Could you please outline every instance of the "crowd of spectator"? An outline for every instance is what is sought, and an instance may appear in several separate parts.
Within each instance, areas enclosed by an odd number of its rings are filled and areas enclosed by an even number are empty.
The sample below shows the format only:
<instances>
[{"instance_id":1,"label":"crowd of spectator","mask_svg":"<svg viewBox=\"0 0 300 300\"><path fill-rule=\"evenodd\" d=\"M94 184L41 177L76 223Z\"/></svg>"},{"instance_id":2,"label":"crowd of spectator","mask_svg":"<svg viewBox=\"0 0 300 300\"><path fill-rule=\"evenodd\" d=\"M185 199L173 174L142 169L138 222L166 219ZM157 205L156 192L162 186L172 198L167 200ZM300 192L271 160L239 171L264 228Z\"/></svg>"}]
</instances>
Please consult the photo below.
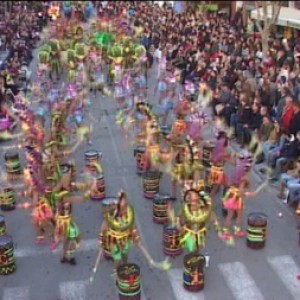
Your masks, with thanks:
<instances>
[{"instance_id":1,"label":"crowd of spectator","mask_svg":"<svg viewBox=\"0 0 300 300\"><path fill-rule=\"evenodd\" d=\"M279 183L280 179L284 185L289 185L289 180L292 180L294 189L297 181L297 188L290 200L296 203L300 201L300 174L297 162L300 154L300 41L296 38L280 38L275 34L271 34L268 41L269 51L263 54L261 38L259 34L243 25L240 10L230 19L226 14L212 13L205 16L193 9L187 9L185 13L175 14L172 9L166 5L161 7L157 5L155 9L147 9L137 6L135 8L134 21L136 26L142 25L144 29L140 42L154 55L154 59L160 62L166 58L167 71L181 70L181 83L185 85L189 82L206 84L211 92L209 95L215 117L222 117L227 126L234 129L233 137L241 147L248 146L254 136L263 148L262 154L256 159L256 165L265 162L273 171L271 178L273 183ZM285 174L291 169L298 170L292 177ZM199 101L203 100L203 95L197 95Z\"/></svg>"},{"instance_id":2,"label":"crowd of spectator","mask_svg":"<svg viewBox=\"0 0 300 300\"><path fill-rule=\"evenodd\" d=\"M28 79L28 67L33 57L32 54L33 49L36 47L39 40L39 35L43 27L47 22L47 4L44 2L14 1L4 1L0 3L0 28L1 52L7 53L5 58L0 67L1 82L4 84L1 87L1 100L3 100L3 93L8 87L15 94L17 93L24 80Z\"/></svg>"},{"instance_id":3,"label":"crowd of spectator","mask_svg":"<svg viewBox=\"0 0 300 300\"><path fill-rule=\"evenodd\" d=\"M148 61L156 60L161 65L165 65L165 71L171 73L180 72L180 82L183 86L192 82L197 86L205 84L208 89L201 90L196 88L197 94L191 100L200 102L207 98L212 107L214 117L222 117L227 126L233 129L233 138L242 147L247 146L255 136L262 148L262 153L256 160L257 164L264 162L273 169L272 178L273 183L281 180L282 185L289 187L289 180L297 180L298 187L291 200L297 203L300 199L300 175L297 163L300 153L300 42L296 37L280 38L275 34L271 34L268 40L268 51L263 54L261 37L254 29L244 26L240 10L230 19L227 14L215 12L204 15L193 8L188 8L184 13L175 14L172 7L155 5L149 9L144 6L153 5L145 1L133 2L117 2L99 1L94 4L99 15L119 13L126 9L130 11L131 21L136 28L141 27L140 41L147 49ZM30 6L29 2L11 2L9 9L2 9L9 2L1 2L2 25L1 43L10 52L1 75L6 79L10 78L15 79L22 64L28 64L32 58L32 50L39 38L39 33L47 21L46 2L42 2L43 9L39 6ZM164 80L165 72L161 72L159 78L165 97L169 96L173 83ZM286 174L291 169L296 170L290 178Z\"/></svg>"}]
</instances>

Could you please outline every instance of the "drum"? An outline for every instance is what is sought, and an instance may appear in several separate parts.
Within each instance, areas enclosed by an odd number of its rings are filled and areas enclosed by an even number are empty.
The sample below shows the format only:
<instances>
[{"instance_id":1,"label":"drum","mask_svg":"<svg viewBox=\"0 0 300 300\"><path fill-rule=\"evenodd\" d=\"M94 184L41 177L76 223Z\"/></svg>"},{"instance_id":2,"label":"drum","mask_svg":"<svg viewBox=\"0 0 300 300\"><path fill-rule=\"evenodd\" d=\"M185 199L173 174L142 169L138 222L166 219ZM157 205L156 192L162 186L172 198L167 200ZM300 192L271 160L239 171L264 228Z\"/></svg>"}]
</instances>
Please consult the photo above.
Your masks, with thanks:
<instances>
[{"instance_id":1,"label":"drum","mask_svg":"<svg viewBox=\"0 0 300 300\"><path fill-rule=\"evenodd\" d=\"M130 263L128 264L124 264L118 267L117 270L117 285L119 293L119 299L122 300L140 300L141 298L141 281L140 270L139 266L135 264Z\"/></svg>"},{"instance_id":2,"label":"drum","mask_svg":"<svg viewBox=\"0 0 300 300\"><path fill-rule=\"evenodd\" d=\"M205 264L205 257L197 252L193 252L188 254L184 256L183 282L183 285L185 289L191 292L197 292L203 289L204 287L204 271L203 271Z\"/></svg>"},{"instance_id":3,"label":"drum","mask_svg":"<svg viewBox=\"0 0 300 300\"><path fill-rule=\"evenodd\" d=\"M13 151L9 151L5 153L5 165L8 176L20 175L21 173L21 165L18 153Z\"/></svg>"},{"instance_id":4,"label":"drum","mask_svg":"<svg viewBox=\"0 0 300 300\"><path fill-rule=\"evenodd\" d=\"M211 156L212 152L215 147L215 145L211 144L207 144L203 146L203 150L202 161L203 166L207 167L211 167Z\"/></svg>"},{"instance_id":5,"label":"drum","mask_svg":"<svg viewBox=\"0 0 300 300\"><path fill-rule=\"evenodd\" d=\"M183 251L181 246L180 243L181 236L179 230L176 228L169 226L165 226L163 232L163 238L164 254L170 256L174 257L180 255L182 252Z\"/></svg>"},{"instance_id":6,"label":"drum","mask_svg":"<svg viewBox=\"0 0 300 300\"><path fill-rule=\"evenodd\" d=\"M146 147L142 146L137 146L134 150L134 156L136 159L137 170L137 174L142 174L143 170L144 172L145 162L145 157Z\"/></svg>"},{"instance_id":7,"label":"drum","mask_svg":"<svg viewBox=\"0 0 300 300\"><path fill-rule=\"evenodd\" d=\"M7 188L3 190L3 191L0 195L0 203L1 203L0 207L2 211L10 211L15 209L16 207L16 202L15 197L14 190L10 188Z\"/></svg>"},{"instance_id":8,"label":"drum","mask_svg":"<svg viewBox=\"0 0 300 300\"><path fill-rule=\"evenodd\" d=\"M255 212L249 214L248 217L247 239L247 246L252 249L260 249L264 248L266 239L267 225L267 217L266 215L262 213Z\"/></svg>"},{"instance_id":9,"label":"drum","mask_svg":"<svg viewBox=\"0 0 300 300\"><path fill-rule=\"evenodd\" d=\"M16 263L13 252L14 250L12 237L9 235L5 235L0 237L0 275L8 275L12 273L16 270Z\"/></svg>"},{"instance_id":10,"label":"drum","mask_svg":"<svg viewBox=\"0 0 300 300\"><path fill-rule=\"evenodd\" d=\"M153 222L159 224L164 224L168 221L167 208L167 202L170 198L170 196L168 195L157 194L154 196L153 203Z\"/></svg>"},{"instance_id":11,"label":"drum","mask_svg":"<svg viewBox=\"0 0 300 300\"><path fill-rule=\"evenodd\" d=\"M155 171L148 171L143 173L143 185L144 197L148 199L153 199L156 193L157 194L159 191L160 173L161 172Z\"/></svg>"},{"instance_id":12,"label":"drum","mask_svg":"<svg viewBox=\"0 0 300 300\"><path fill-rule=\"evenodd\" d=\"M102 156L101 152L99 152L94 150L90 150L85 152L85 157L86 167L89 171L94 172L98 171L97 170L95 166L92 165L96 163L98 164L99 162L99 160Z\"/></svg>"},{"instance_id":13,"label":"drum","mask_svg":"<svg viewBox=\"0 0 300 300\"><path fill-rule=\"evenodd\" d=\"M99 174L96 179L96 190L94 190L91 192L90 199L94 201L100 201L104 199L106 195L105 188L105 182L103 174Z\"/></svg>"},{"instance_id":14,"label":"drum","mask_svg":"<svg viewBox=\"0 0 300 300\"><path fill-rule=\"evenodd\" d=\"M3 215L0 215L0 237L6 235L7 235L6 225L5 223L5 219Z\"/></svg>"}]
</instances>

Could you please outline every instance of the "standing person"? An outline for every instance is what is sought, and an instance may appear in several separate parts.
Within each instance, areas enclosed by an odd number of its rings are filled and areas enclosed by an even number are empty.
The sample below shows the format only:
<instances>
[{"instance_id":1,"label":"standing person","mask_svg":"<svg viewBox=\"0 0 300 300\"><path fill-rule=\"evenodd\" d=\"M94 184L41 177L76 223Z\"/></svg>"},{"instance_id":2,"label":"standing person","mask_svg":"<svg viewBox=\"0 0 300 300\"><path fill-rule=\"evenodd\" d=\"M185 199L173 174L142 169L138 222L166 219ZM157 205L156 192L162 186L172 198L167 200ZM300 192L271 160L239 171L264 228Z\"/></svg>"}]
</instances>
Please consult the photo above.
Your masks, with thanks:
<instances>
[{"instance_id":1,"label":"standing person","mask_svg":"<svg viewBox=\"0 0 300 300\"><path fill-rule=\"evenodd\" d=\"M299 157L300 151L300 131L296 133L296 137L292 137L293 141L282 151L281 156L277 158L275 165L273 176L270 180L274 182L277 182L283 170L283 168L287 163L292 162Z\"/></svg>"},{"instance_id":2,"label":"standing person","mask_svg":"<svg viewBox=\"0 0 300 300\"><path fill-rule=\"evenodd\" d=\"M135 223L135 213L134 209L132 205L128 203L127 196L125 192L121 190L118 195L118 202L116 207L113 211L109 211L105 214L103 223L102 224L100 232L100 248L105 249L109 252L113 260L115 268L116 268L122 264L126 264L128 260L128 256L129 252L134 244L138 246L146 258L149 263L152 267L155 263L143 245Z\"/></svg>"},{"instance_id":3,"label":"standing person","mask_svg":"<svg viewBox=\"0 0 300 300\"><path fill-rule=\"evenodd\" d=\"M57 213L55 219L56 224L54 234L54 242L55 248L53 245L52 250L54 250L60 242L63 244L63 256L60 263L68 263L72 265L76 265L76 261L74 255L75 251L79 248L80 234L79 230L77 226L72 217L72 203L65 201L67 202L61 202L58 208Z\"/></svg>"},{"instance_id":4,"label":"standing person","mask_svg":"<svg viewBox=\"0 0 300 300\"><path fill-rule=\"evenodd\" d=\"M256 196L266 185L264 182L256 191L250 192L246 191L249 187L250 184L249 177L250 166L248 162L246 163L241 163L237 168L235 172L231 178L231 183L229 188L222 200L223 206L227 211L227 215L223 226L223 230L222 239L230 244L234 243L234 239L230 229L234 215L237 215L236 223L233 227L234 232L234 236L239 237L243 237L247 234L242 230L244 211L245 207L244 198L252 198Z\"/></svg>"},{"instance_id":5,"label":"standing person","mask_svg":"<svg viewBox=\"0 0 300 300\"><path fill-rule=\"evenodd\" d=\"M199 252L205 247L206 243L206 238L207 232L206 223L209 219L210 215L212 211L212 205L211 198L203 191L199 193L198 190L190 189L185 192L183 205L182 210L181 218L176 218L175 220L175 215L170 205L168 209L169 221L172 225L177 227L180 231L181 237L180 243L186 248L189 253L195 252L195 251Z\"/></svg>"}]
</instances>

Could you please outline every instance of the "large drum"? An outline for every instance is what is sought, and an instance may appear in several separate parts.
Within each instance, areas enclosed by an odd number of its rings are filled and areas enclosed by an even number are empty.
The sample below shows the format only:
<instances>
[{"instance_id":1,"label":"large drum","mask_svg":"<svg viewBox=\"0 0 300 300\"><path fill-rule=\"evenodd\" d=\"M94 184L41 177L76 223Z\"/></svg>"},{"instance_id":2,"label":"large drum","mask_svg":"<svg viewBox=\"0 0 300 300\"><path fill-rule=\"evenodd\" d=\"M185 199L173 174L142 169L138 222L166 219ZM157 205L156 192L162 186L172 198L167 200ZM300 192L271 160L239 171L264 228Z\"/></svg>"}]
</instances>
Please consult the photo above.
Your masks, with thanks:
<instances>
[{"instance_id":1,"label":"large drum","mask_svg":"<svg viewBox=\"0 0 300 300\"><path fill-rule=\"evenodd\" d=\"M252 249L260 249L264 248L266 239L267 225L267 217L266 215L262 213L254 212L255 213L251 213L248 215L248 219L247 240L247 246Z\"/></svg>"},{"instance_id":2,"label":"large drum","mask_svg":"<svg viewBox=\"0 0 300 300\"><path fill-rule=\"evenodd\" d=\"M207 144L203 146L202 162L203 166L207 167L211 167L211 156L212 152L215 147L215 145L211 144Z\"/></svg>"},{"instance_id":3,"label":"large drum","mask_svg":"<svg viewBox=\"0 0 300 300\"><path fill-rule=\"evenodd\" d=\"M0 215L0 237L6 235L7 235L6 225L4 216L2 215Z\"/></svg>"},{"instance_id":4,"label":"large drum","mask_svg":"<svg viewBox=\"0 0 300 300\"><path fill-rule=\"evenodd\" d=\"M91 192L90 199L94 201L100 201L104 199L106 194L105 187L105 182L103 174L99 174L96 179L96 190L94 190Z\"/></svg>"},{"instance_id":5,"label":"large drum","mask_svg":"<svg viewBox=\"0 0 300 300\"><path fill-rule=\"evenodd\" d=\"M203 289L204 287L204 274L203 270L205 265L205 257L202 255L196 252L185 255L184 258L183 281L183 285L185 289L191 292L197 292Z\"/></svg>"},{"instance_id":6,"label":"large drum","mask_svg":"<svg viewBox=\"0 0 300 300\"><path fill-rule=\"evenodd\" d=\"M118 267L117 270L117 285L119 293L119 299L122 300L140 300L141 298L141 282L140 269L138 265L129 263L131 264L124 264Z\"/></svg>"},{"instance_id":7,"label":"large drum","mask_svg":"<svg viewBox=\"0 0 300 300\"><path fill-rule=\"evenodd\" d=\"M97 151L93 150L90 150L85 152L85 156L86 168L91 172L97 172L97 168L94 165L99 163L99 160L102 156L102 154Z\"/></svg>"},{"instance_id":8,"label":"large drum","mask_svg":"<svg viewBox=\"0 0 300 300\"><path fill-rule=\"evenodd\" d=\"M167 203L169 199L170 201L170 196L168 195L157 194L154 196L153 203L153 222L159 224L164 224L168 221L167 208Z\"/></svg>"},{"instance_id":9,"label":"large drum","mask_svg":"<svg viewBox=\"0 0 300 300\"><path fill-rule=\"evenodd\" d=\"M169 226L165 226L163 232L163 243L165 256L166 255L174 257L180 255L182 252L183 251L181 246L180 243L181 236L179 230L176 228Z\"/></svg>"},{"instance_id":10,"label":"large drum","mask_svg":"<svg viewBox=\"0 0 300 300\"><path fill-rule=\"evenodd\" d=\"M10 188L5 188L0 195L0 207L2 211L10 211L15 209L16 207L16 202L15 197L14 190Z\"/></svg>"},{"instance_id":11,"label":"large drum","mask_svg":"<svg viewBox=\"0 0 300 300\"><path fill-rule=\"evenodd\" d=\"M15 177L16 176L21 174L21 165L18 153L13 151L9 151L5 153L5 165L6 169L9 179L11 179Z\"/></svg>"},{"instance_id":12,"label":"large drum","mask_svg":"<svg viewBox=\"0 0 300 300\"><path fill-rule=\"evenodd\" d=\"M142 174L143 170L144 172L145 162L145 157L146 147L142 146L139 146L134 149L134 156L136 159L137 170L137 174Z\"/></svg>"},{"instance_id":13,"label":"large drum","mask_svg":"<svg viewBox=\"0 0 300 300\"><path fill-rule=\"evenodd\" d=\"M156 193L157 194L159 191L160 173L159 171L148 171L143 174L143 183L144 197L148 199L153 199Z\"/></svg>"},{"instance_id":14,"label":"large drum","mask_svg":"<svg viewBox=\"0 0 300 300\"><path fill-rule=\"evenodd\" d=\"M13 238L9 235L5 235L0 237L0 275L7 275L13 273L16 269L16 262L14 256Z\"/></svg>"}]
</instances>

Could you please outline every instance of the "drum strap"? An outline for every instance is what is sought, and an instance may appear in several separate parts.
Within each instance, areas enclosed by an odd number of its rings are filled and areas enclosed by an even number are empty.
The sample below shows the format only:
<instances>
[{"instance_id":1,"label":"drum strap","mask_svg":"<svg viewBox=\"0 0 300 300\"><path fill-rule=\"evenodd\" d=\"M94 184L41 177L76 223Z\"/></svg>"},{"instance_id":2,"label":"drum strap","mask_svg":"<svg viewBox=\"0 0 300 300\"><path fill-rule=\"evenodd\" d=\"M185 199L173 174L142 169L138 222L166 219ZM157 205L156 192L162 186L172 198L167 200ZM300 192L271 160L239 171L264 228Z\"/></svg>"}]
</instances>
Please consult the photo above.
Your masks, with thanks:
<instances>
[{"instance_id":1,"label":"drum strap","mask_svg":"<svg viewBox=\"0 0 300 300\"><path fill-rule=\"evenodd\" d=\"M185 244L190 238L194 238L194 241L195 245L204 247L205 245L205 237L207 233L207 231L206 227L204 227L196 231L192 230L189 228L185 226L185 233L183 237L180 241L180 244Z\"/></svg>"}]
</instances>

